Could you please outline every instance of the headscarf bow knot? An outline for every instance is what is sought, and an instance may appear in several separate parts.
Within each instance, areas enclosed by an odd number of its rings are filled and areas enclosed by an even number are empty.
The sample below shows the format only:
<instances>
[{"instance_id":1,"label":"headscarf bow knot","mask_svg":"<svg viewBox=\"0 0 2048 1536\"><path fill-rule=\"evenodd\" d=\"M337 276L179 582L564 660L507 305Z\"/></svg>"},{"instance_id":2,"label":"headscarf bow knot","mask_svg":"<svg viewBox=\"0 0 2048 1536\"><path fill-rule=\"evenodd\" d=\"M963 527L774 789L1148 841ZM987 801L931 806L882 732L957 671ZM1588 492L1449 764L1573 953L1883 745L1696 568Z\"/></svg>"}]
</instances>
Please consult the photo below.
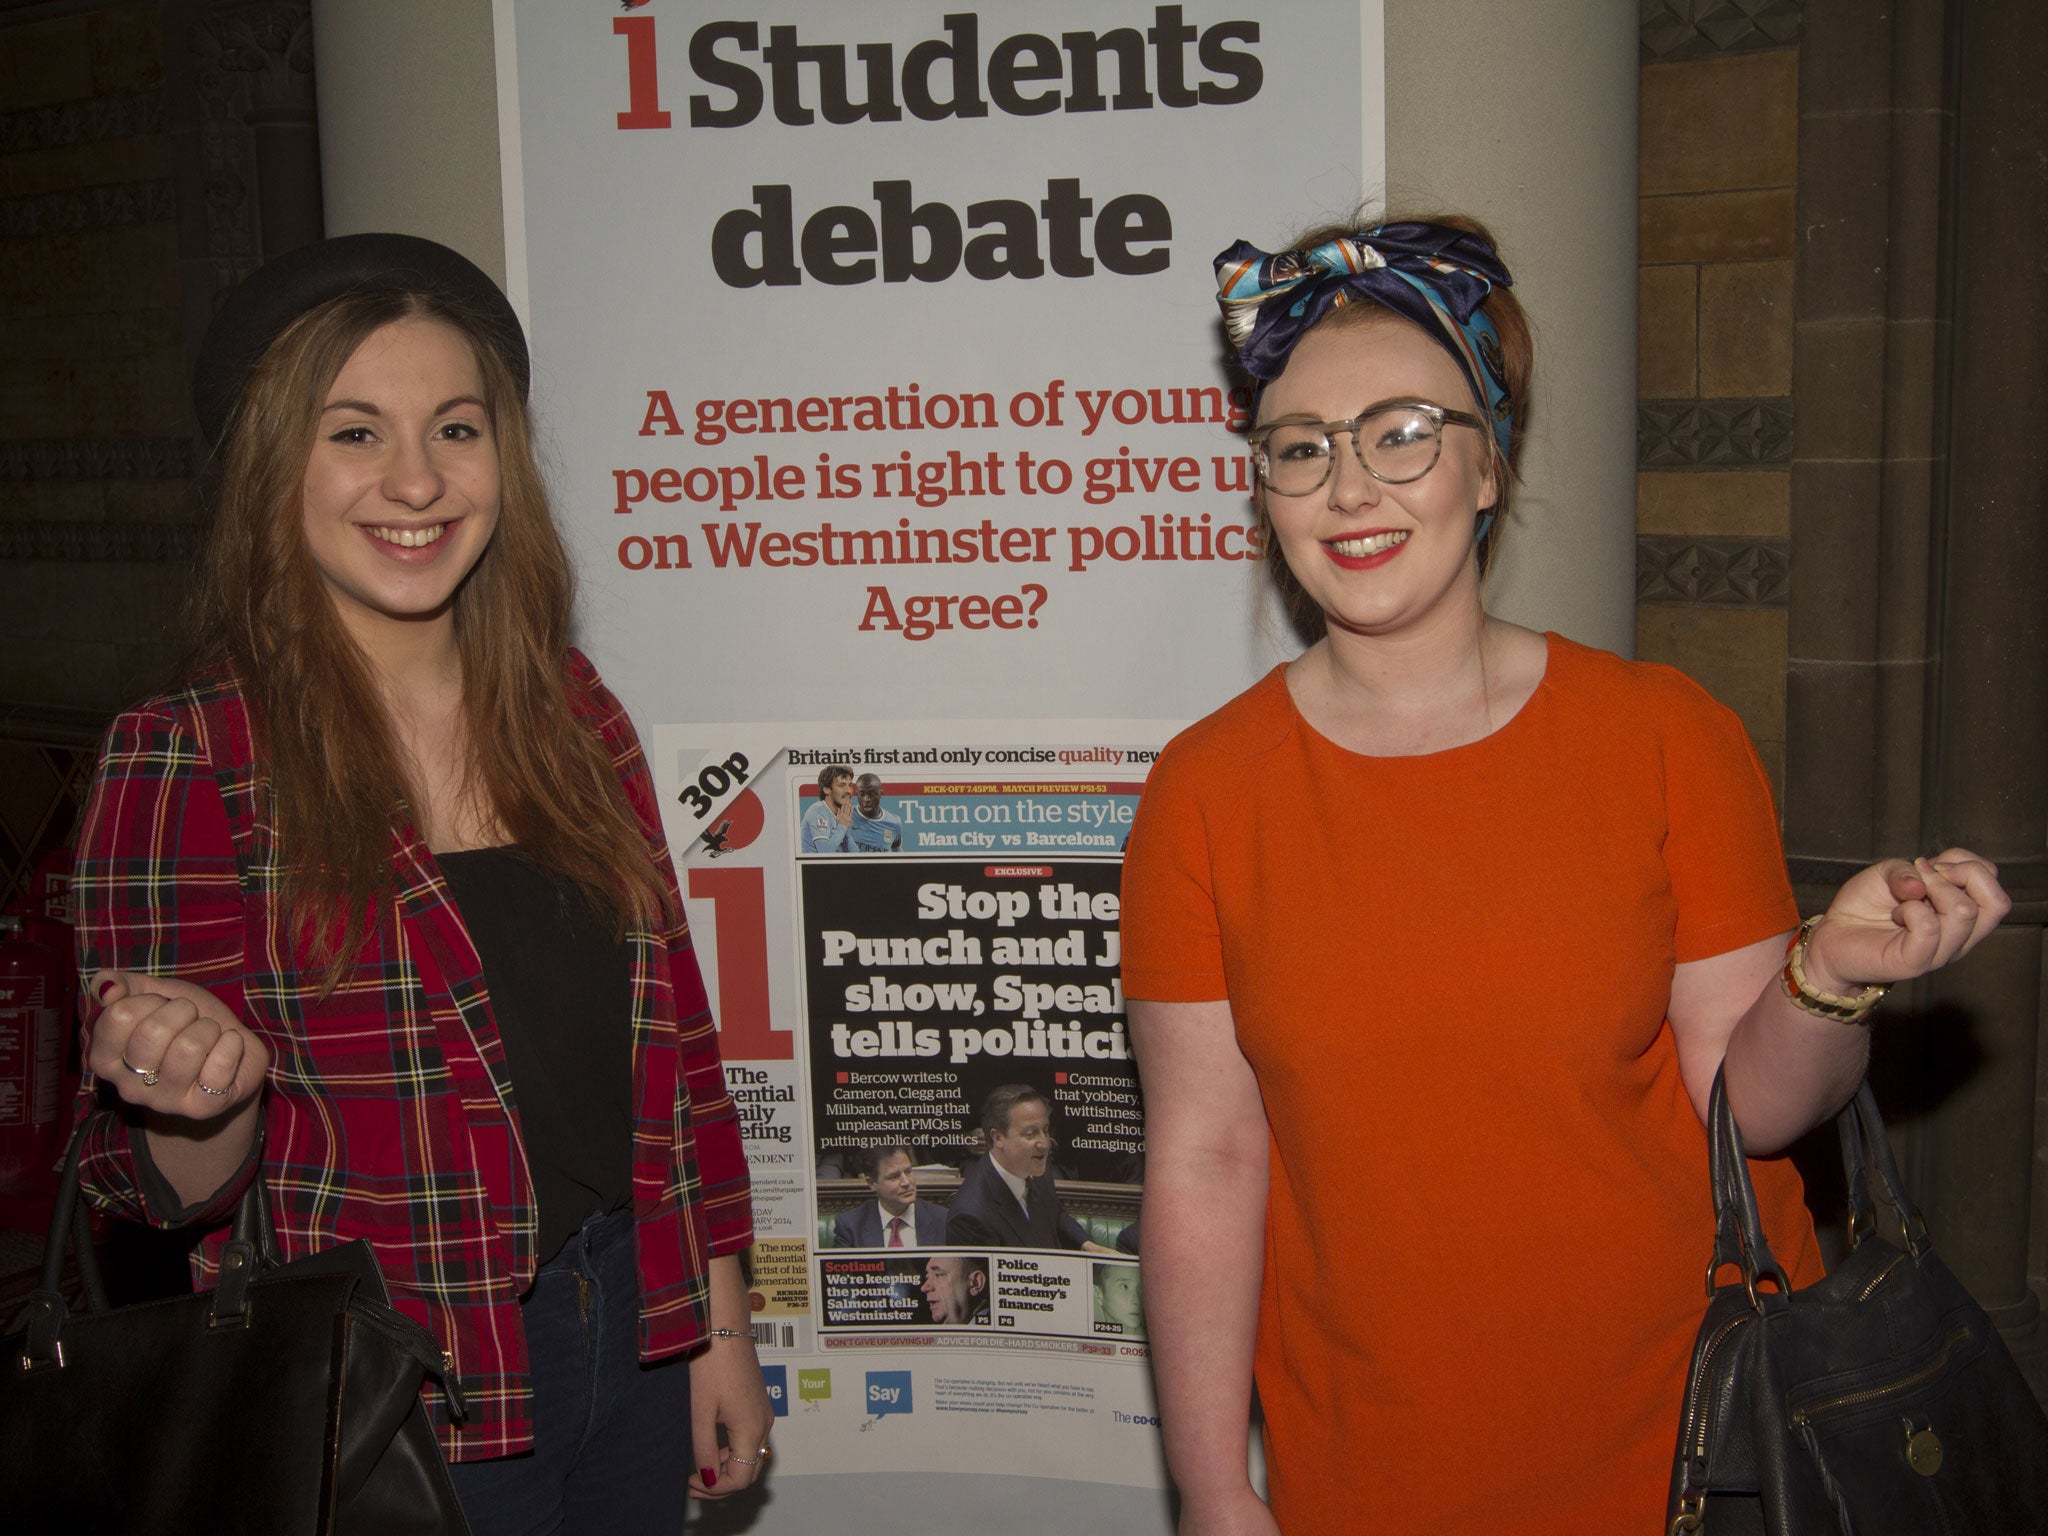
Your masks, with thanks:
<instances>
[{"instance_id":1,"label":"headscarf bow knot","mask_svg":"<svg viewBox=\"0 0 2048 1536\"><path fill-rule=\"evenodd\" d=\"M1489 243L1474 233L1426 223L1383 224L1306 249L1271 254L1240 240L1216 259L1220 303L1228 333L1246 373L1263 382L1277 377L1299 338L1330 310L1361 299L1375 302L1418 325L1454 357L1490 421L1504 463L1510 454L1513 410L1497 331L1480 306L1495 284L1512 286L1512 278Z\"/></svg>"}]
</instances>

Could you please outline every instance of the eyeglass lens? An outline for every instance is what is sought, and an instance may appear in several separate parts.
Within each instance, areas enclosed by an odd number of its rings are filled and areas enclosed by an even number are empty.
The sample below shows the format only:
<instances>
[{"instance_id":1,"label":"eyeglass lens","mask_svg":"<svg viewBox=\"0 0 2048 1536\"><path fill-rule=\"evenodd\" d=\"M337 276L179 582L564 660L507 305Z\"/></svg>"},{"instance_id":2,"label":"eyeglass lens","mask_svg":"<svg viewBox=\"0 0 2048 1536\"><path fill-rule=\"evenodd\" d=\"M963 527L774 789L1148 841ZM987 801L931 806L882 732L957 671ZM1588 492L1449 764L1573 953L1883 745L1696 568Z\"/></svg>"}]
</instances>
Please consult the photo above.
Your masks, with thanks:
<instances>
[{"instance_id":1,"label":"eyeglass lens","mask_svg":"<svg viewBox=\"0 0 2048 1536\"><path fill-rule=\"evenodd\" d=\"M1441 428L1429 413L1411 407L1393 406L1362 416L1350 432L1360 461L1380 481L1396 485L1417 479L1433 467L1440 452ZM1265 484L1279 494L1304 494L1321 486L1331 475L1332 440L1319 423L1283 424L1270 429L1255 459Z\"/></svg>"}]
</instances>

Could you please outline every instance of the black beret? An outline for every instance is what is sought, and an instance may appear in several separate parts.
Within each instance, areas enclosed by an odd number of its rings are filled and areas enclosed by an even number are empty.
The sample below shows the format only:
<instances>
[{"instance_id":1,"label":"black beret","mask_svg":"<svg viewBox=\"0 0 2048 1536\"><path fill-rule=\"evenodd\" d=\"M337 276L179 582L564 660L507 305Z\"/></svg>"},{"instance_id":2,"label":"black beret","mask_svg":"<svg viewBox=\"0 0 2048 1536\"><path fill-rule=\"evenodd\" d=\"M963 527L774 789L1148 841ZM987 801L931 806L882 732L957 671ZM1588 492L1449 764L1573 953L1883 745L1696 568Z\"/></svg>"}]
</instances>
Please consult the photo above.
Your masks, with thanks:
<instances>
[{"instance_id":1,"label":"black beret","mask_svg":"<svg viewBox=\"0 0 2048 1536\"><path fill-rule=\"evenodd\" d=\"M526 342L517 315L494 280L456 251L421 237L390 233L364 233L327 239L286 253L254 272L230 294L206 331L193 374L194 404L200 426L210 441L219 441L249 373L273 341L298 317L325 302L352 293L423 293L441 297L476 320L509 363L522 400L527 396L530 374Z\"/></svg>"}]
</instances>

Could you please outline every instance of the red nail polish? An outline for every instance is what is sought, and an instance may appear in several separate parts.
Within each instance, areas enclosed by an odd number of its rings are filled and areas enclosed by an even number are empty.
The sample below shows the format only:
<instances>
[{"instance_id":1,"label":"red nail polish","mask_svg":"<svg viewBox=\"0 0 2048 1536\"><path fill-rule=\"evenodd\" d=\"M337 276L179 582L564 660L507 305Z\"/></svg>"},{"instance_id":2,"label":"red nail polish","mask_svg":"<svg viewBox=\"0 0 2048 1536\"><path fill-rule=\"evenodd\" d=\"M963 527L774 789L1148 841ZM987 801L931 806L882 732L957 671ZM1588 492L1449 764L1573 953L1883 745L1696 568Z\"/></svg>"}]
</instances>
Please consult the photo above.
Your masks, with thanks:
<instances>
[{"instance_id":1,"label":"red nail polish","mask_svg":"<svg viewBox=\"0 0 2048 1536\"><path fill-rule=\"evenodd\" d=\"M715 1472L711 1467L700 1468L700 1478L707 1489L715 1486L716 1482Z\"/></svg>"},{"instance_id":2,"label":"red nail polish","mask_svg":"<svg viewBox=\"0 0 2048 1536\"><path fill-rule=\"evenodd\" d=\"M119 984L114 977L108 977L96 987L95 996L96 1001L104 1003L108 993Z\"/></svg>"}]
</instances>

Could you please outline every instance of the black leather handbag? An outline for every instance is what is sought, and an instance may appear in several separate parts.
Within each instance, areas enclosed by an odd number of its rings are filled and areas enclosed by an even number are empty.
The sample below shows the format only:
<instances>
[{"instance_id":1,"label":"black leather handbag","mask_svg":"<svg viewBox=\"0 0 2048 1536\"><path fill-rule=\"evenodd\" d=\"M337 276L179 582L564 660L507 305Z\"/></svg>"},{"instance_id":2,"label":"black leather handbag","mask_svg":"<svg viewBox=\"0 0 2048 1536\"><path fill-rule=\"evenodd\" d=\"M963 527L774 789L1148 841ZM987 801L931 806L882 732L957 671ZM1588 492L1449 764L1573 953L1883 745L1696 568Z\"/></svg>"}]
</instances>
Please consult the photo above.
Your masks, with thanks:
<instances>
[{"instance_id":1,"label":"black leather handbag","mask_svg":"<svg viewBox=\"0 0 2048 1536\"><path fill-rule=\"evenodd\" d=\"M1832 1274L1806 1290L1792 1291L1762 1232L1741 1139L1717 1074L1708 1115L1717 1231L1708 1275L1710 1303L1694 1346L1667 1511L1667 1536L2004 1536L2048 1530L2048 1422L1987 1315L1933 1251L1924 1222L1904 1192L1892 1151L1867 1082L1838 1120L1850 1201L1851 1254ZM1871 1181L1880 1186L1904 1238L1900 1247L1879 1234ZM1740 1279L1713 1283L1729 1267Z\"/></svg>"},{"instance_id":2,"label":"black leather handbag","mask_svg":"<svg viewBox=\"0 0 2048 1536\"><path fill-rule=\"evenodd\" d=\"M242 1200L214 1291L108 1310L77 1195L83 1126L67 1156L38 1288L31 1298L27 1326L0 1344L0 1518L10 1530L130 1536L464 1536L468 1529L419 1392L427 1378L440 1380L458 1417L462 1407L431 1333L390 1307L373 1254L359 1241L280 1266L260 1177ZM88 1310L71 1316L59 1286L67 1233L75 1236Z\"/></svg>"}]
</instances>

